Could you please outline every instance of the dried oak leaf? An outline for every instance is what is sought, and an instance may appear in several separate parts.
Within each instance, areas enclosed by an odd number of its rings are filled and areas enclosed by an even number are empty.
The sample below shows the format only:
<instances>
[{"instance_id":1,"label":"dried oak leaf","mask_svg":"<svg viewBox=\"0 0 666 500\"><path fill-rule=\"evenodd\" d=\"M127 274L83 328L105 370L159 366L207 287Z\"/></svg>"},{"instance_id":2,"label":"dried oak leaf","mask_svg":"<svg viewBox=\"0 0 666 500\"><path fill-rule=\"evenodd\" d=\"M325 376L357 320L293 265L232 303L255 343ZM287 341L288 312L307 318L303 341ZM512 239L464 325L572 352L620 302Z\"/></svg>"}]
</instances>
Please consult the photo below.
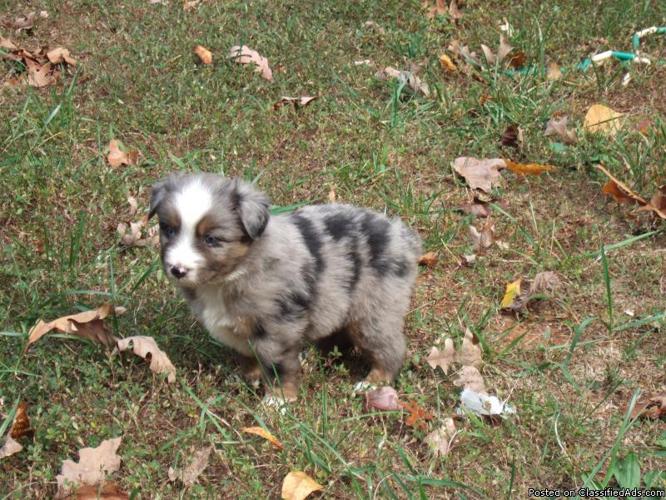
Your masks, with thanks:
<instances>
[{"instance_id":1,"label":"dried oak leaf","mask_svg":"<svg viewBox=\"0 0 666 500\"><path fill-rule=\"evenodd\" d=\"M240 46L234 46L229 50L228 58L232 59L239 64L254 64L257 66L256 71L260 73L263 78L269 81L273 81L272 72L269 66L268 60L257 52L244 45Z\"/></svg>"},{"instance_id":2,"label":"dried oak leaf","mask_svg":"<svg viewBox=\"0 0 666 500\"><path fill-rule=\"evenodd\" d=\"M404 421L406 425L424 430L427 429L427 421L434 419L433 414L417 404L416 402L412 401L407 403L401 403L401 406L408 414Z\"/></svg>"},{"instance_id":3,"label":"dried oak leaf","mask_svg":"<svg viewBox=\"0 0 666 500\"><path fill-rule=\"evenodd\" d=\"M544 134L546 136L553 136L559 139L565 144L571 145L577 143L577 137L575 131L570 130L567 128L568 122L568 116L564 116L558 119L552 118L547 122Z\"/></svg>"},{"instance_id":4,"label":"dried oak leaf","mask_svg":"<svg viewBox=\"0 0 666 500\"><path fill-rule=\"evenodd\" d=\"M121 145L119 141L113 138L108 145L109 152L107 156L107 161L112 168L116 168L122 165L137 165L139 154L136 150L128 152L122 151L120 147Z\"/></svg>"},{"instance_id":5,"label":"dried oak leaf","mask_svg":"<svg viewBox=\"0 0 666 500\"><path fill-rule=\"evenodd\" d=\"M584 119L584 129L589 132L594 133L601 133L608 137L614 137L617 133L622 128L624 119L624 114L617 112L606 106L598 104L593 104L588 110Z\"/></svg>"},{"instance_id":6,"label":"dried oak leaf","mask_svg":"<svg viewBox=\"0 0 666 500\"><path fill-rule=\"evenodd\" d=\"M62 47L58 47L53 49L46 53L48 60L53 64L57 64L66 63L74 67L77 63L76 60L72 58L68 49Z\"/></svg>"},{"instance_id":7,"label":"dried oak leaf","mask_svg":"<svg viewBox=\"0 0 666 500\"><path fill-rule=\"evenodd\" d=\"M490 216L490 211L485 203L475 202L464 205L460 208L461 211L468 214L473 215L476 217L485 218Z\"/></svg>"},{"instance_id":8,"label":"dried oak leaf","mask_svg":"<svg viewBox=\"0 0 666 500\"><path fill-rule=\"evenodd\" d=\"M419 257L418 264L426 267L431 268L437 264L438 260L438 254L432 251L424 254Z\"/></svg>"},{"instance_id":9,"label":"dried oak leaf","mask_svg":"<svg viewBox=\"0 0 666 500\"><path fill-rule=\"evenodd\" d=\"M156 342L152 337L144 336L134 336L118 340L117 347L120 352L128 351L131 347L133 353L145 359L150 356L150 369L154 372L159 374L163 373L167 373L167 380L170 384L176 380L176 369L166 354L158 347Z\"/></svg>"},{"instance_id":10,"label":"dried oak leaf","mask_svg":"<svg viewBox=\"0 0 666 500\"><path fill-rule=\"evenodd\" d=\"M482 363L482 353L478 339L468 327L466 329L461 346L456 356L456 361L463 366L468 366L479 367Z\"/></svg>"},{"instance_id":11,"label":"dried oak leaf","mask_svg":"<svg viewBox=\"0 0 666 500\"><path fill-rule=\"evenodd\" d=\"M283 449L283 444L271 433L262 427L256 426L251 427L245 427L241 429L241 432L252 434L259 436L263 438L279 449Z\"/></svg>"},{"instance_id":12,"label":"dried oak leaf","mask_svg":"<svg viewBox=\"0 0 666 500\"><path fill-rule=\"evenodd\" d=\"M498 158L490 159L479 159L472 157L459 157L454 160L453 165L454 170L466 180L471 189L478 189L490 193L493 187L499 183L501 176L499 170L506 167L506 161Z\"/></svg>"},{"instance_id":13,"label":"dried oak leaf","mask_svg":"<svg viewBox=\"0 0 666 500\"><path fill-rule=\"evenodd\" d=\"M446 338L444 342L444 348L441 352L437 347L433 346L426 360L432 369L439 367L443 370L444 374L448 374L449 369L455 360L456 358L456 354L452 338Z\"/></svg>"},{"instance_id":14,"label":"dried oak leaf","mask_svg":"<svg viewBox=\"0 0 666 500\"><path fill-rule=\"evenodd\" d=\"M201 45L197 45L194 49L194 52L198 57L201 62L206 65L211 65L213 62L213 56L211 51Z\"/></svg>"},{"instance_id":15,"label":"dried oak leaf","mask_svg":"<svg viewBox=\"0 0 666 500\"><path fill-rule=\"evenodd\" d=\"M180 480L185 486L190 486L196 483L197 479L204 470L208 466L210 454L213 448L212 445L195 452L191 460L185 467L178 471L170 467L168 471L168 476L170 481Z\"/></svg>"},{"instance_id":16,"label":"dried oak leaf","mask_svg":"<svg viewBox=\"0 0 666 500\"><path fill-rule=\"evenodd\" d=\"M5 38L1 36L0 37L0 48L10 51L14 51L19 49L18 48L9 38Z\"/></svg>"},{"instance_id":17,"label":"dried oak leaf","mask_svg":"<svg viewBox=\"0 0 666 500\"><path fill-rule=\"evenodd\" d=\"M455 72L457 71L457 67L450 57L446 54L444 53L439 56L440 67L441 66L443 70L451 72Z\"/></svg>"},{"instance_id":18,"label":"dried oak leaf","mask_svg":"<svg viewBox=\"0 0 666 500\"><path fill-rule=\"evenodd\" d=\"M29 418L27 412L27 404L24 402L19 402L14 420L9 433L9 436L14 439L18 439L24 436L35 434L31 427Z\"/></svg>"},{"instance_id":19,"label":"dried oak leaf","mask_svg":"<svg viewBox=\"0 0 666 500\"><path fill-rule=\"evenodd\" d=\"M456 431L455 424L452 418L449 417L444 420L443 426L431 432L425 437L424 441L436 456L444 456L448 454L452 447L453 441L457 433Z\"/></svg>"},{"instance_id":20,"label":"dried oak leaf","mask_svg":"<svg viewBox=\"0 0 666 500\"><path fill-rule=\"evenodd\" d=\"M513 48L506 40L503 34L500 34L500 38L497 55L487 46L481 43L481 48L485 58L489 65L494 65L497 63L501 63L509 54L513 49Z\"/></svg>"},{"instance_id":21,"label":"dried oak leaf","mask_svg":"<svg viewBox=\"0 0 666 500\"><path fill-rule=\"evenodd\" d=\"M507 147L511 147L517 149L521 148L524 141L523 133L521 128L513 124L509 124L503 133L500 140L501 145Z\"/></svg>"},{"instance_id":22,"label":"dried oak leaf","mask_svg":"<svg viewBox=\"0 0 666 500\"><path fill-rule=\"evenodd\" d=\"M314 100L317 99L317 96L310 96L290 97L284 96L278 101L273 105L273 109L276 110L286 105L291 104L296 110L307 105Z\"/></svg>"},{"instance_id":23,"label":"dried oak leaf","mask_svg":"<svg viewBox=\"0 0 666 500\"><path fill-rule=\"evenodd\" d=\"M662 219L666 219L666 183L658 188L648 204L638 209L638 211L652 211Z\"/></svg>"},{"instance_id":24,"label":"dried oak leaf","mask_svg":"<svg viewBox=\"0 0 666 500\"><path fill-rule=\"evenodd\" d=\"M475 252L479 252L487 249L491 247L495 241L495 227L490 218L489 217L480 232L475 226L471 225L469 227L469 232Z\"/></svg>"},{"instance_id":25,"label":"dried oak leaf","mask_svg":"<svg viewBox=\"0 0 666 500\"><path fill-rule=\"evenodd\" d=\"M397 391L393 388L389 386L386 386L365 392L365 400L366 409L376 409L386 411L398 410L402 408Z\"/></svg>"},{"instance_id":26,"label":"dried oak leaf","mask_svg":"<svg viewBox=\"0 0 666 500\"><path fill-rule=\"evenodd\" d=\"M555 291L561 285L561 281L559 277L555 272L549 271L537 273L532 281L520 279L506 285L506 290L500 306L501 309L517 312L525 308L533 300L539 295Z\"/></svg>"},{"instance_id":27,"label":"dried oak leaf","mask_svg":"<svg viewBox=\"0 0 666 500\"><path fill-rule=\"evenodd\" d=\"M45 87L54 84L57 80L57 74L52 72L52 67L51 63L41 64L31 59L25 59L28 76L28 85L39 88Z\"/></svg>"},{"instance_id":28,"label":"dried oak leaf","mask_svg":"<svg viewBox=\"0 0 666 500\"><path fill-rule=\"evenodd\" d=\"M636 418L640 417L650 419L659 419L666 418L666 392L661 393L649 398L638 401L635 405L631 417Z\"/></svg>"},{"instance_id":29,"label":"dried oak leaf","mask_svg":"<svg viewBox=\"0 0 666 500\"><path fill-rule=\"evenodd\" d=\"M311 493L323 490L323 486L318 483L304 472L300 471L292 471L287 474L283 481L281 492L281 498L284 500L303 500L308 497Z\"/></svg>"},{"instance_id":30,"label":"dried oak leaf","mask_svg":"<svg viewBox=\"0 0 666 500\"><path fill-rule=\"evenodd\" d=\"M79 330L81 324L93 322L95 320L102 320L113 313L117 314L121 314L126 310L120 306L115 308L109 304L104 304L96 309L62 317L47 323L40 319L30 331L26 350L32 344L49 332L53 330L57 330L69 334L81 336L93 340L99 340L105 345L112 345L113 341L110 333L108 338L101 338L102 333L96 329L93 336L87 336L93 333L89 330Z\"/></svg>"},{"instance_id":31,"label":"dried oak leaf","mask_svg":"<svg viewBox=\"0 0 666 500\"><path fill-rule=\"evenodd\" d=\"M427 97L431 94L428 85L421 80L411 71L403 71L390 67L386 67L374 74L376 78L383 80L394 78L407 85L415 92L419 92Z\"/></svg>"},{"instance_id":32,"label":"dried oak leaf","mask_svg":"<svg viewBox=\"0 0 666 500\"><path fill-rule=\"evenodd\" d=\"M58 490L60 495L66 495L71 490L81 485L96 485L101 483L107 475L119 470L121 460L120 456L116 453L121 443L122 437L117 437L112 439L104 440L97 448L84 448L79 451L79 462L77 463L71 460L65 460L62 465L61 472L56 478L58 485Z\"/></svg>"},{"instance_id":33,"label":"dried oak leaf","mask_svg":"<svg viewBox=\"0 0 666 500\"><path fill-rule=\"evenodd\" d=\"M550 172L556 170L555 166L535 163L524 164L522 163L517 163L510 160L505 160L507 168L513 172L522 175L538 175L545 172Z\"/></svg>"},{"instance_id":34,"label":"dried oak leaf","mask_svg":"<svg viewBox=\"0 0 666 500\"><path fill-rule=\"evenodd\" d=\"M486 393L486 389L484 380L478 369L474 366L462 366L458 376L453 382L455 386L472 390L478 393Z\"/></svg>"},{"instance_id":35,"label":"dried oak leaf","mask_svg":"<svg viewBox=\"0 0 666 500\"><path fill-rule=\"evenodd\" d=\"M114 482L107 481L100 485L84 485L76 489L76 491L64 498L75 500L129 500L129 495L120 489L120 487Z\"/></svg>"},{"instance_id":36,"label":"dried oak leaf","mask_svg":"<svg viewBox=\"0 0 666 500\"><path fill-rule=\"evenodd\" d=\"M23 446L11 437L9 434L0 448L0 459L6 458L19 452L23 449Z\"/></svg>"}]
</instances>

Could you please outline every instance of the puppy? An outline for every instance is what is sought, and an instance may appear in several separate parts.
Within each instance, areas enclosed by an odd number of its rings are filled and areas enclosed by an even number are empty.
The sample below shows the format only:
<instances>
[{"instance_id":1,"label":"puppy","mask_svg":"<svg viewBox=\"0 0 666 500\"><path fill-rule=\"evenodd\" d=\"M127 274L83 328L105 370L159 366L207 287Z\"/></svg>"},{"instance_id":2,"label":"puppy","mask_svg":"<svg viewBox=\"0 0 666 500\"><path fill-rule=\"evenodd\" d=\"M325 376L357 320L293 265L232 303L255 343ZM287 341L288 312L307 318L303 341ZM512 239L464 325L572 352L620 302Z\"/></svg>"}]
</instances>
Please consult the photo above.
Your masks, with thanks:
<instances>
[{"instance_id":1,"label":"puppy","mask_svg":"<svg viewBox=\"0 0 666 500\"><path fill-rule=\"evenodd\" d=\"M159 219L162 263L166 274L182 292L194 313L211 335L241 355L247 378L257 382L262 373L277 373L281 387L276 394L268 397L296 400L300 367L299 356L304 340L317 342L341 330L346 331L355 347L367 356L371 364L367 383L391 383L403 364L405 352L403 325L417 271L417 259L421 252L421 239L398 219L391 219L370 210L337 204L304 207L288 215L271 216L268 198L248 183L211 174L176 174L155 184L152 189L149 216L157 215Z\"/></svg>"}]
</instances>

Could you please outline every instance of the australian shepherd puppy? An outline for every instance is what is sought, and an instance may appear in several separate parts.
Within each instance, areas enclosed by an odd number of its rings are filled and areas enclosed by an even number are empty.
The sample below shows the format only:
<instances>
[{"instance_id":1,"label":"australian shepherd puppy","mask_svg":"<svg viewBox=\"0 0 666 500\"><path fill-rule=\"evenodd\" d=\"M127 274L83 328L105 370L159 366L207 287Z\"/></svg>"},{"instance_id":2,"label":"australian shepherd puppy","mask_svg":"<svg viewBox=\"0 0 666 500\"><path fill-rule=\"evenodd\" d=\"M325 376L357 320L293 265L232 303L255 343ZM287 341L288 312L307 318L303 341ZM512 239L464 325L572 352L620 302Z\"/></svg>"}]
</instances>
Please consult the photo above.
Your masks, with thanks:
<instances>
[{"instance_id":1,"label":"australian shepherd puppy","mask_svg":"<svg viewBox=\"0 0 666 500\"><path fill-rule=\"evenodd\" d=\"M167 276L182 292L193 312L212 336L236 351L242 358L245 374L249 379L258 381L262 374L278 374L279 385L268 397L272 402L296 400L300 367L299 357L304 341L320 341L343 329L356 347L366 355L371 365L367 383L390 383L401 369L405 354L403 325L417 271L417 260L421 252L421 239L398 219L392 219L371 210L338 204L307 206L287 215L271 215L269 198L248 183L211 174L175 174L153 185L149 215L157 214L159 219L162 263Z\"/></svg>"}]
</instances>

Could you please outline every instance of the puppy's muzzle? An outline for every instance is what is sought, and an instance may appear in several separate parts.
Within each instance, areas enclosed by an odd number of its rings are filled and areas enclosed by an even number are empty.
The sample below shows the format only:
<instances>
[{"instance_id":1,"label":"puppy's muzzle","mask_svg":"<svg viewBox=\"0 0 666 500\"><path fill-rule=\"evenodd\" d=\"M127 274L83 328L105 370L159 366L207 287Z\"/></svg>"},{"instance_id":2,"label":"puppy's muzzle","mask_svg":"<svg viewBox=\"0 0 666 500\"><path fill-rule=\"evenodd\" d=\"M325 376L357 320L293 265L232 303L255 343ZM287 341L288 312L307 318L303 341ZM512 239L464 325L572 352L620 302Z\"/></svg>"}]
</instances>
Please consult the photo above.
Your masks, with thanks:
<instances>
[{"instance_id":1,"label":"puppy's muzzle","mask_svg":"<svg viewBox=\"0 0 666 500\"><path fill-rule=\"evenodd\" d=\"M182 266L171 266L170 268L170 272L175 278L179 280L185 277L188 273L188 269Z\"/></svg>"}]
</instances>

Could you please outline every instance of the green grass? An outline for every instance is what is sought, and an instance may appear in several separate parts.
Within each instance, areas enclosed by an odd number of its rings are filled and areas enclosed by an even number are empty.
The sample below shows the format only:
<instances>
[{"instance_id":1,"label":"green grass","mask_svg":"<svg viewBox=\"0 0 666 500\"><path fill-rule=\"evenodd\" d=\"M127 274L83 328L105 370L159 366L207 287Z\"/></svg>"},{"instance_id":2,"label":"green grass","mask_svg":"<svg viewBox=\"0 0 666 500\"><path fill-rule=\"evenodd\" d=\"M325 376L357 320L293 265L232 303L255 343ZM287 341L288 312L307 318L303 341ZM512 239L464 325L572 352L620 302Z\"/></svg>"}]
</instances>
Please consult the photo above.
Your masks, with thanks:
<instances>
[{"instance_id":1,"label":"green grass","mask_svg":"<svg viewBox=\"0 0 666 500\"><path fill-rule=\"evenodd\" d=\"M205 2L185 13L179 0L153 6L146 0L31 1L30 8L0 0L0 24L33 10L50 12L29 33L0 28L0 34L27 48L65 45L80 64L50 89L0 87L0 373L0 429L6 429L16 402L27 401L35 435L21 453L0 461L0 498L52 497L62 461L110 437L123 435L121 469L112 476L124 490L143 498L276 498L287 471L302 469L324 485L326 498L524 498L529 487L575 487L623 482L638 465L644 483L664 488L664 434L660 422L629 420L624 409L638 389L647 395L663 390L666 347L664 225L608 200L600 191L605 179L593 166L600 162L647 199L666 179L665 37L647 37L641 47L656 63L632 68L632 84L622 87L623 69L614 63L582 73L572 69L581 58L605 49L628 50L634 30L666 23L666 4L658 1L465 2L458 26L445 17L428 21L418 2ZM460 432L448 457L433 458L423 441L426 432L406 426L400 412L382 414L365 410L362 397L349 396L359 370L308 350L300 402L282 416L259 405L262 396L239 381L232 353L209 338L162 275L155 248L121 248L114 228L128 217L127 195L134 195L145 211L152 182L173 170L204 170L255 179L279 208L324 201L333 186L340 200L395 213L420 231L427 248L441 255L436 268L421 271L408 324L409 356L397 384L402 400L416 401L435 414L428 431L453 414L459 396L452 377L431 370L424 360L433 344L451 335L458 342L467 326L483 341L485 383L517 408L518 415L496 426L474 418L456 423ZM173 386L153 375L140 360L110 355L89 342L51 335L24 352L28 331L38 318L48 319L96 306L108 300L129 310L110 324L117 336L151 335L179 369ZM467 226L479 223L455 210L472 196L449 165L457 156L498 157L557 165L557 172L523 179L507 171L491 205L498 238L507 246L491 248L472 268L459 266L458 258L471 250ZM508 77L499 67L476 71L476 77L443 73L437 58L453 37L480 53L479 43L496 46L503 17L515 28L511 41L537 67L553 59L569 70L561 81L549 82L538 72ZM518 318L498 312L505 283L546 270L559 272L565 286ZM628 114L628 123L614 140L582 133L584 111L597 102ZM167 468L185 463L193 450L210 444L216 449L198 484L188 488L167 481ZM269 58L275 82L265 82L249 68L223 59L228 48L243 42ZM429 99L373 74L386 65L406 70L412 64L432 91ZM542 132L552 113L567 113L581 140L574 146L558 148ZM105 148L113 137L142 153L140 164L111 169L105 161ZM500 146L500 137L509 124L520 125L526 141L519 152ZM239 429L263 424L285 443L282 452ZM281 96L318 95L305 109L271 108ZM214 51L215 65L198 65L191 50L199 43ZM21 70L20 65L0 59L0 79ZM646 135L632 126L645 117L653 121ZM353 64L368 58L373 66Z\"/></svg>"}]
</instances>

